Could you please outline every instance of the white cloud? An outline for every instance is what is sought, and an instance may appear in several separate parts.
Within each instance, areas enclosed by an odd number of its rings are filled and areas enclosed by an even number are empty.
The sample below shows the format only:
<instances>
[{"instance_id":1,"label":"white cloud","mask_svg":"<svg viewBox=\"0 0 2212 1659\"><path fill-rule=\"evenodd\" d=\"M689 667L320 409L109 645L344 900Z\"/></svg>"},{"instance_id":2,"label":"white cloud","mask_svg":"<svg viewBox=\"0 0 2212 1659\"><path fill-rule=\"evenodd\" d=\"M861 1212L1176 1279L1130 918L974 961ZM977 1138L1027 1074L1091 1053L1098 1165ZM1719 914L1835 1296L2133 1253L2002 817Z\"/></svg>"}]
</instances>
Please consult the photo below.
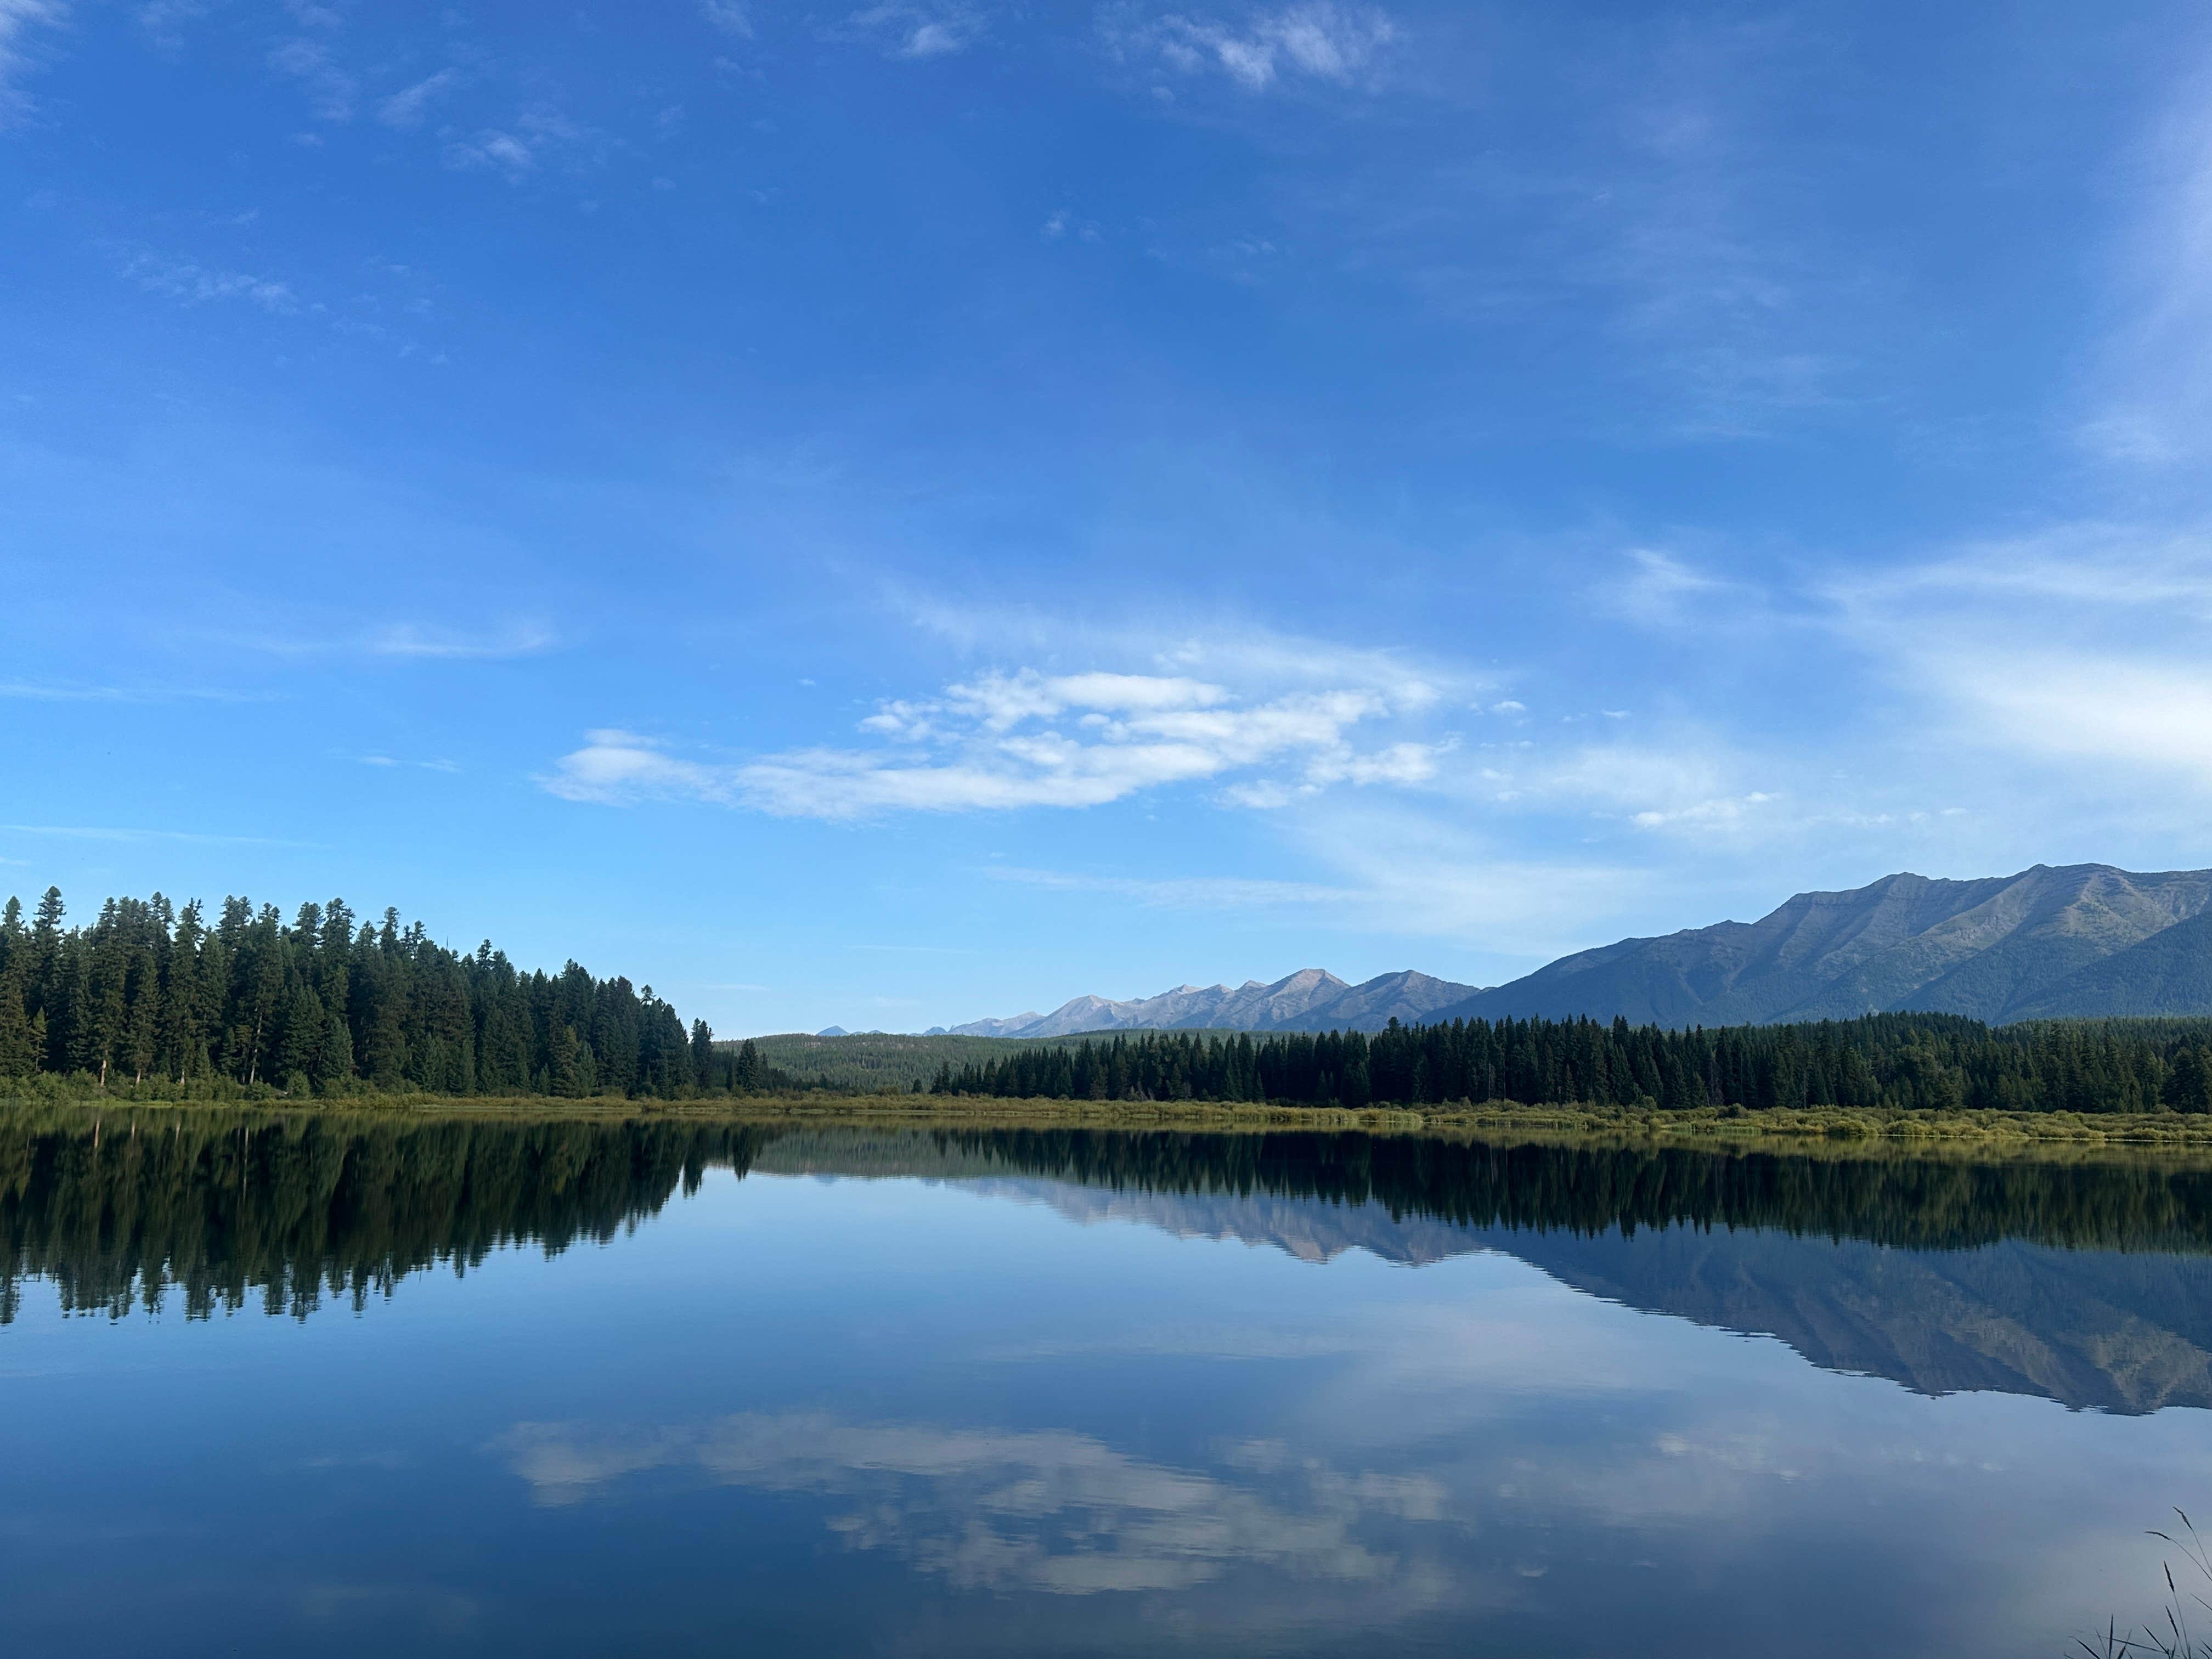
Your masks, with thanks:
<instances>
[{"instance_id":1,"label":"white cloud","mask_svg":"<svg viewBox=\"0 0 2212 1659\"><path fill-rule=\"evenodd\" d=\"M181 27L206 16L213 0L146 0L136 9L136 19L155 42L164 48L173 48L181 43Z\"/></svg>"},{"instance_id":2,"label":"white cloud","mask_svg":"<svg viewBox=\"0 0 2212 1659\"><path fill-rule=\"evenodd\" d=\"M311 110L318 118L340 124L351 118L357 89L353 77L339 67L327 46L303 38L281 43L268 55L270 68L301 82L309 95Z\"/></svg>"},{"instance_id":3,"label":"white cloud","mask_svg":"<svg viewBox=\"0 0 2212 1659\"><path fill-rule=\"evenodd\" d=\"M1364 75L1400 33L1392 20L1379 9L1312 0L1273 11L1260 11L1243 25L1232 27L1212 19L1173 14L1146 21L1124 13L1110 15L1103 27L1109 43L1122 57L1155 56L1184 74L1218 70L1250 92L1264 91L1285 75L1299 75L1346 84Z\"/></svg>"},{"instance_id":4,"label":"white cloud","mask_svg":"<svg viewBox=\"0 0 2212 1659\"><path fill-rule=\"evenodd\" d=\"M240 299L273 314L289 315L301 310L299 301L289 283L264 276L210 268L196 262L142 250L125 258L123 272L146 291L196 304Z\"/></svg>"},{"instance_id":5,"label":"white cloud","mask_svg":"<svg viewBox=\"0 0 2212 1659\"><path fill-rule=\"evenodd\" d=\"M208 834L164 829L153 830L135 828L42 825L0 823L0 832L126 843L152 841L173 842L191 844L247 846L293 848L318 848L321 844L267 837Z\"/></svg>"},{"instance_id":6,"label":"white cloud","mask_svg":"<svg viewBox=\"0 0 2212 1659\"><path fill-rule=\"evenodd\" d=\"M559 645L559 635L547 625L532 621L516 621L484 632L466 632L445 627L410 623L392 624L368 635L364 642L370 653L386 656L456 659L501 659L535 654Z\"/></svg>"},{"instance_id":7,"label":"white cloud","mask_svg":"<svg viewBox=\"0 0 2212 1659\"><path fill-rule=\"evenodd\" d=\"M888 56L912 59L923 59L959 53L975 43L987 30L982 13L972 7L957 4L921 5L904 0L890 0L850 15L848 28L878 43Z\"/></svg>"},{"instance_id":8,"label":"white cloud","mask_svg":"<svg viewBox=\"0 0 2212 1659\"><path fill-rule=\"evenodd\" d=\"M1846 578L1832 585L1827 592L1849 611L1869 605L1905 607L1949 595L1979 610L1993 604L2051 605L2109 614L2179 612L2196 621L2212 621L2212 528L2150 528L2118 523L2085 522L2057 526L2035 535L1972 544L1953 556L1885 573Z\"/></svg>"},{"instance_id":9,"label":"white cloud","mask_svg":"<svg viewBox=\"0 0 2212 1659\"><path fill-rule=\"evenodd\" d=\"M308 657L361 654L390 658L454 660L490 660L532 655L561 646L562 638L546 623L521 618L472 631L441 623L396 623L358 631L319 635L310 629L276 621L251 632L218 635L227 646L254 649L280 657Z\"/></svg>"},{"instance_id":10,"label":"white cloud","mask_svg":"<svg viewBox=\"0 0 2212 1659\"><path fill-rule=\"evenodd\" d=\"M1291 842L1335 877L1332 887L1344 893L1339 924L1365 933L1445 939L1494 961L1514 962L1513 971L1615 936L1672 884L1668 879L1586 848L1532 854L1512 850L1488 827L1466 811L1439 813L1395 797L1334 795L1285 823Z\"/></svg>"},{"instance_id":11,"label":"white cloud","mask_svg":"<svg viewBox=\"0 0 2212 1659\"><path fill-rule=\"evenodd\" d=\"M1984 736L2033 753L2185 778L2200 793L2212 792L2212 667L2199 660L2080 653L2063 648L1954 649L1922 655L1916 664L1927 686L1973 716Z\"/></svg>"},{"instance_id":12,"label":"white cloud","mask_svg":"<svg viewBox=\"0 0 2212 1659\"><path fill-rule=\"evenodd\" d=\"M709 766L670 756L653 739L618 729L599 729L586 733L584 746L562 757L555 774L537 780L547 791L569 800L605 803L653 798L684 798L720 801L732 799L728 769Z\"/></svg>"},{"instance_id":13,"label":"white cloud","mask_svg":"<svg viewBox=\"0 0 2212 1659\"><path fill-rule=\"evenodd\" d=\"M537 159L530 145L519 137L500 130L486 129L470 140L457 141L447 147L447 163L458 168L484 167L504 171L511 177L518 177L535 168Z\"/></svg>"},{"instance_id":14,"label":"white cloud","mask_svg":"<svg viewBox=\"0 0 2212 1659\"><path fill-rule=\"evenodd\" d=\"M1699 570L1672 554L1650 548L1633 548L1626 552L1629 573L1609 584L1603 593L1609 608L1629 621L1655 629L1677 629L1690 623L1714 631L1751 626L1769 627L1776 621L1765 594L1753 586Z\"/></svg>"},{"instance_id":15,"label":"white cloud","mask_svg":"<svg viewBox=\"0 0 2212 1659\"><path fill-rule=\"evenodd\" d=\"M378 106L378 118L384 125L402 130L411 129L422 124L429 105L460 84L464 77L460 70L448 66L384 99Z\"/></svg>"},{"instance_id":16,"label":"white cloud","mask_svg":"<svg viewBox=\"0 0 2212 1659\"><path fill-rule=\"evenodd\" d=\"M458 170L482 168L503 173L512 182L520 181L550 163L586 171L603 163L611 146L605 132L577 123L552 104L537 104L524 109L506 127L482 129L472 137L451 140L444 149L446 164Z\"/></svg>"},{"instance_id":17,"label":"white cloud","mask_svg":"<svg viewBox=\"0 0 2212 1659\"><path fill-rule=\"evenodd\" d=\"M28 32L37 27L57 27L67 17L67 7L58 0L0 0L0 124L21 112L27 107L27 97L19 89L19 78L31 68L31 58L24 43Z\"/></svg>"},{"instance_id":18,"label":"white cloud","mask_svg":"<svg viewBox=\"0 0 2212 1659\"><path fill-rule=\"evenodd\" d=\"M1102 805L1160 786L1202 781L1267 767L1282 769L1284 787L1313 791L1341 783L1413 785L1431 777L1440 746L1404 740L1367 749L1352 741L1356 730L1408 711L1386 690L1366 685L1241 699L1223 685L1184 676L1096 672L1056 676L990 672L951 686L935 699L887 701L860 726L900 746L863 750L811 747L727 766L677 760L658 744L603 734L562 761L548 787L571 799L614 800L645 794L688 793L786 816L850 818L896 811L953 811Z\"/></svg>"},{"instance_id":19,"label":"white cloud","mask_svg":"<svg viewBox=\"0 0 2212 1659\"><path fill-rule=\"evenodd\" d=\"M750 39L754 33L750 6L742 0L702 0L701 15L709 25L722 32L741 39Z\"/></svg>"},{"instance_id":20,"label":"white cloud","mask_svg":"<svg viewBox=\"0 0 2212 1659\"><path fill-rule=\"evenodd\" d=\"M1347 889L1317 884L1247 878L1127 878L995 865L983 870L989 878L1052 890L1096 893L1131 899L1148 906L1170 908L1237 909L1290 904L1356 903L1362 896Z\"/></svg>"},{"instance_id":21,"label":"white cloud","mask_svg":"<svg viewBox=\"0 0 2212 1659\"><path fill-rule=\"evenodd\" d=\"M77 682L0 680L0 698L42 702L79 702L131 704L183 701L241 702L258 700L253 695L207 688L154 687L125 688Z\"/></svg>"},{"instance_id":22,"label":"white cloud","mask_svg":"<svg viewBox=\"0 0 2212 1659\"><path fill-rule=\"evenodd\" d=\"M2212 66L2202 63L2179 80L2167 110L2151 134L2136 183L2142 205L2114 275L2126 319L2108 339L2100 368L2100 408L2080 434L2087 447L2111 459L2158 465L2203 458L2212 428Z\"/></svg>"},{"instance_id":23,"label":"white cloud","mask_svg":"<svg viewBox=\"0 0 2212 1659\"><path fill-rule=\"evenodd\" d=\"M2098 775L2187 782L2197 795L2212 792L2212 670L2203 647L2203 627L2212 617L2212 530L2133 532L2123 526L2081 524L2010 542L1979 544L1953 556L1878 576L1841 579L1826 588L1838 630L1875 659L1887 677L1923 703L1948 743L2076 764L2069 775L2080 786Z\"/></svg>"},{"instance_id":24,"label":"white cloud","mask_svg":"<svg viewBox=\"0 0 2212 1659\"><path fill-rule=\"evenodd\" d=\"M1747 814L1778 799L1773 793L1755 791L1743 796L1711 799L1668 811L1649 809L1634 813L1632 822L1641 828L1652 829L1723 825L1732 828L1742 823Z\"/></svg>"}]
</instances>

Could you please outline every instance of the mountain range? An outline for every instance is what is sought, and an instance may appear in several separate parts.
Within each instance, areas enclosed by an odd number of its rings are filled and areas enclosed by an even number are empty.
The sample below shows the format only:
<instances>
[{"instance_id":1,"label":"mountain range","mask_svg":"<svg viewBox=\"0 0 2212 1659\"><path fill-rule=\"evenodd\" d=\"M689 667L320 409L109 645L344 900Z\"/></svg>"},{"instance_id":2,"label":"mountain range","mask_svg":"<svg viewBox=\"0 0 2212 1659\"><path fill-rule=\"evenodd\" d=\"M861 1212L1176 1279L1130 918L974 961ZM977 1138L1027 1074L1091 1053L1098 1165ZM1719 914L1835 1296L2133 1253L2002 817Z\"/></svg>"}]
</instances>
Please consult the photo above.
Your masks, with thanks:
<instances>
[{"instance_id":1,"label":"mountain range","mask_svg":"<svg viewBox=\"0 0 2212 1659\"><path fill-rule=\"evenodd\" d=\"M1003 1019L986 1019L951 1028L948 1035L1041 1037L1098 1030L1146 1029L1194 1029L1273 1030L1380 1030L1394 1017L1407 1024L1431 1018L1437 1011L1475 994L1475 988L1407 970L1352 985L1324 970L1309 968L1268 985L1253 980L1238 988L1182 986L1151 998L1119 1001L1091 996L1075 998L1048 1014L1026 1013Z\"/></svg>"},{"instance_id":2,"label":"mountain range","mask_svg":"<svg viewBox=\"0 0 2212 1659\"><path fill-rule=\"evenodd\" d=\"M952 1026L952 1035L1043 1038L1091 1030L1204 1028L1276 1031L1380 1029L1389 1021L1585 1016L1672 1027L1793 1022L1898 1011L1950 1012L1998 1024L2027 1018L2212 1014L2212 870L2139 873L2096 864L2033 867L2013 876L1953 881L1899 872L1849 891L1799 893L1755 922L1730 921L1578 951L1502 987L1471 988L1407 969L1354 985L1312 968L1269 984L1188 986L1133 1001L1080 996L1052 1011Z\"/></svg>"}]
</instances>

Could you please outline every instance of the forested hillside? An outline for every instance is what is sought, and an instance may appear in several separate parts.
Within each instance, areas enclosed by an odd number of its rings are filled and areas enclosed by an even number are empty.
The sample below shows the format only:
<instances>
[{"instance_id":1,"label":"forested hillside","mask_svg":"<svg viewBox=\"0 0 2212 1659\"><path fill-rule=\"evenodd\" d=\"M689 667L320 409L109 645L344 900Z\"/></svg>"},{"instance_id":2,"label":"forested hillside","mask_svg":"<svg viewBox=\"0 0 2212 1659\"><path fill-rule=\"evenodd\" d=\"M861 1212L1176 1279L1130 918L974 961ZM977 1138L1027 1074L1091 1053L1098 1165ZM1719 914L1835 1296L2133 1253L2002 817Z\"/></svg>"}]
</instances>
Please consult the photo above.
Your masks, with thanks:
<instances>
[{"instance_id":1,"label":"forested hillside","mask_svg":"<svg viewBox=\"0 0 2212 1659\"><path fill-rule=\"evenodd\" d=\"M302 905L289 924L274 907L229 897L211 925L197 901L177 908L166 897L108 899L91 926L67 927L62 895L50 887L29 921L12 896L0 913L0 1079L52 1073L112 1085L219 1085L338 1096L360 1090L414 1091L446 1096L534 1094L579 1098L605 1092L673 1097L783 1085L749 1044L718 1048L703 1021L686 1027L672 1006L623 978L598 979L572 961L556 974L520 971L487 941L473 955L451 951L387 908L378 924L361 921L343 901Z\"/></svg>"}]
</instances>

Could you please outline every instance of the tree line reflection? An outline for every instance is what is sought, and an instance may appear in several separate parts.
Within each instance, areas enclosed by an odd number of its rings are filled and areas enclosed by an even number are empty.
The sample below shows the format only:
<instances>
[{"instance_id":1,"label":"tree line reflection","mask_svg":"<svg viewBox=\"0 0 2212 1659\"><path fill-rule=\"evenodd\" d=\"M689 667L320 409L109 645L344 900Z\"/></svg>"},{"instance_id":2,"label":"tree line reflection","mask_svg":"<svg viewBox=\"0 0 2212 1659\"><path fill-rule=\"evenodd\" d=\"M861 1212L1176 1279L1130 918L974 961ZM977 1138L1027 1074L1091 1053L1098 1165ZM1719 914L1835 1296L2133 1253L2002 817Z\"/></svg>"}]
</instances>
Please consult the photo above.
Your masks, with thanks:
<instances>
[{"instance_id":1,"label":"tree line reflection","mask_svg":"<svg viewBox=\"0 0 2212 1659\"><path fill-rule=\"evenodd\" d=\"M1757 1229L1923 1249L1959 1249L2008 1239L2095 1250L2212 1252L2212 1169L2120 1154L2070 1162L1735 1151L1651 1145L1488 1141L1341 1133L1200 1133L1085 1130L796 1131L781 1125L663 1117L614 1121L167 1109L126 1113L27 1108L0 1112L0 1323L15 1317L27 1279L51 1281L65 1310L112 1316L178 1308L191 1318L249 1307L301 1318L325 1304L360 1308L410 1274L437 1267L465 1273L500 1248L531 1245L553 1255L580 1242L609 1243L723 1167L744 1177L774 1146L776 1164L852 1175L1016 1176L1142 1192L1280 1197L1386 1209L1393 1218L1595 1237L1666 1228Z\"/></svg>"}]
</instances>

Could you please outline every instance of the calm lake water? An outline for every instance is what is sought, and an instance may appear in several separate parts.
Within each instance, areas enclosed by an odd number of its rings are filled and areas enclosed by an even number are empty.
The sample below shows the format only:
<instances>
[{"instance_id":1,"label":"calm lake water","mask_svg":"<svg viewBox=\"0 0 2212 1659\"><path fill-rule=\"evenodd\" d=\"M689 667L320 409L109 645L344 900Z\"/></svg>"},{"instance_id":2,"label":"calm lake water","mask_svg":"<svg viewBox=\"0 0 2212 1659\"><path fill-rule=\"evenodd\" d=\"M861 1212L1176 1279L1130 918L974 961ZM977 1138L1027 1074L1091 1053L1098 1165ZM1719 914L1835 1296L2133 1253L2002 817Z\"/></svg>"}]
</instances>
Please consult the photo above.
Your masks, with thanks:
<instances>
[{"instance_id":1,"label":"calm lake water","mask_svg":"<svg viewBox=\"0 0 2212 1659\"><path fill-rule=\"evenodd\" d=\"M2164 1593L2148 1528L2212 1492L2212 1174L2142 1160L1990 1167L1865 1153L1795 1158L1306 1134L787 1131L681 1121L508 1125L140 1112L65 1113L0 1110L0 1595L9 1652L29 1654L1340 1653L2054 1655L2112 1614L2149 1617Z\"/></svg>"}]
</instances>

